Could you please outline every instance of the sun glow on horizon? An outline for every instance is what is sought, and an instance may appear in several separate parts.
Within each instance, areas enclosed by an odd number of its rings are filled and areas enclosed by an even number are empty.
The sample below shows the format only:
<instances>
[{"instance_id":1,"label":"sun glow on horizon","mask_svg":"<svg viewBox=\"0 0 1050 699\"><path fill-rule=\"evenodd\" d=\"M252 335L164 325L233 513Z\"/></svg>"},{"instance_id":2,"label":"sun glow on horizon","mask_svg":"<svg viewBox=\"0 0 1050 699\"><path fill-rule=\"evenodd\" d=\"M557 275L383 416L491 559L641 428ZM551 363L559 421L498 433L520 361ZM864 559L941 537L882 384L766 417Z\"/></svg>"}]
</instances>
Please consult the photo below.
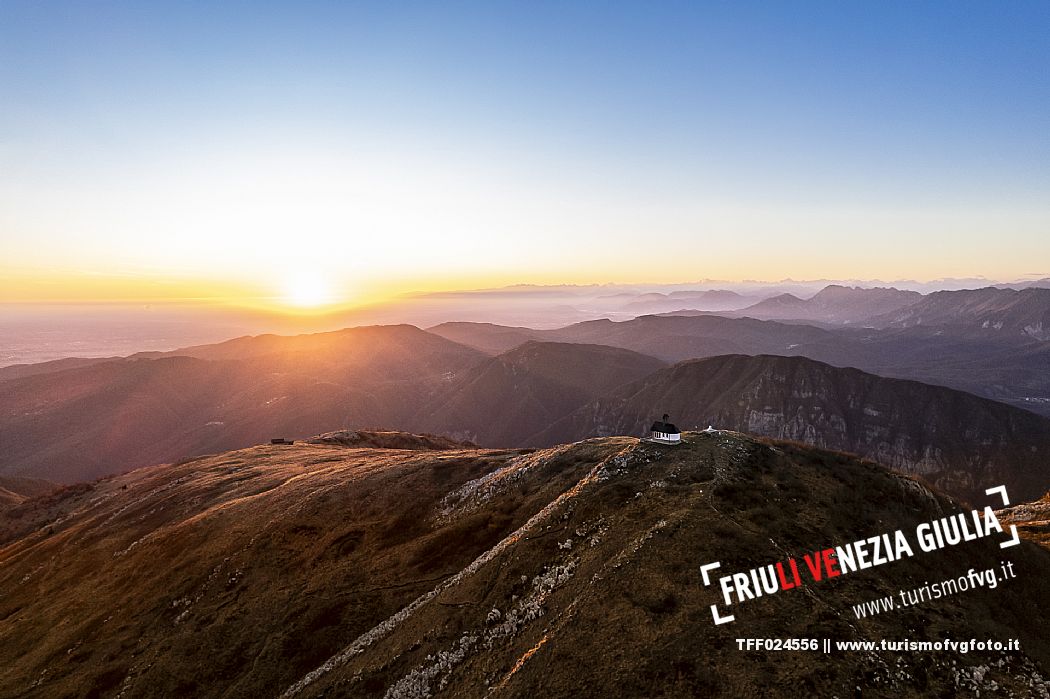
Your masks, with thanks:
<instances>
[{"instance_id":1,"label":"sun glow on horizon","mask_svg":"<svg viewBox=\"0 0 1050 699\"><path fill-rule=\"evenodd\" d=\"M334 304L336 300L331 284L322 276L316 273L304 272L299 272L284 279L282 287L281 303L299 309L317 309Z\"/></svg>"}]
</instances>

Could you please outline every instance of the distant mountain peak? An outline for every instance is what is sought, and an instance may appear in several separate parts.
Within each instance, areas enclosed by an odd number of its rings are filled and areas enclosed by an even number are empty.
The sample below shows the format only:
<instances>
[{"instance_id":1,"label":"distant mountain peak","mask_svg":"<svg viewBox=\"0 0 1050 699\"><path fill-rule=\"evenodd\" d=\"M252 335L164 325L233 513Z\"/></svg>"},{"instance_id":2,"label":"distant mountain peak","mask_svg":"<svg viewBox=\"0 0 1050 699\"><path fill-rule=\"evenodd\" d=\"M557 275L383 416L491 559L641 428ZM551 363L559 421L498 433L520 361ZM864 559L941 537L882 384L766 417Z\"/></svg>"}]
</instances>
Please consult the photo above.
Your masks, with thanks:
<instances>
[{"instance_id":1,"label":"distant mountain peak","mask_svg":"<svg viewBox=\"0 0 1050 699\"><path fill-rule=\"evenodd\" d=\"M892 288L860 288L833 284L825 287L809 299L802 299L791 294L783 294L765 300L741 310L737 314L762 319L806 320L830 323L859 323L871 317L915 303L922 297L920 293Z\"/></svg>"}]
</instances>

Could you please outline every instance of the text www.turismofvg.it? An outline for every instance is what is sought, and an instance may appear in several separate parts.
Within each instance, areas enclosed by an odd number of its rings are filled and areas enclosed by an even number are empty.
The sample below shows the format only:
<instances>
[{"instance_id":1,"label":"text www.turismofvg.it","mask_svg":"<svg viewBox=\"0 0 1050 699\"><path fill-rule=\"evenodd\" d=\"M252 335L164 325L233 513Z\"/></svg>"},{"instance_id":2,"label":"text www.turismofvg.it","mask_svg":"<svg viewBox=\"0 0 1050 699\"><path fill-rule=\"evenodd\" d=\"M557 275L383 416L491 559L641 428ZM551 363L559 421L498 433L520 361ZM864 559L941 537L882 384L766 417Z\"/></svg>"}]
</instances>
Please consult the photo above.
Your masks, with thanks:
<instances>
[{"instance_id":1,"label":"text www.turismofvg.it","mask_svg":"<svg viewBox=\"0 0 1050 699\"><path fill-rule=\"evenodd\" d=\"M995 589L999 583L1016 577L1012 562L1003 561L999 567L980 570L971 569L964 575L934 583L927 583L922 586L909 590L900 590L897 594L876 599L853 606L853 611L858 619L873 616L880 613L905 608L970 590L981 588Z\"/></svg>"}]
</instances>

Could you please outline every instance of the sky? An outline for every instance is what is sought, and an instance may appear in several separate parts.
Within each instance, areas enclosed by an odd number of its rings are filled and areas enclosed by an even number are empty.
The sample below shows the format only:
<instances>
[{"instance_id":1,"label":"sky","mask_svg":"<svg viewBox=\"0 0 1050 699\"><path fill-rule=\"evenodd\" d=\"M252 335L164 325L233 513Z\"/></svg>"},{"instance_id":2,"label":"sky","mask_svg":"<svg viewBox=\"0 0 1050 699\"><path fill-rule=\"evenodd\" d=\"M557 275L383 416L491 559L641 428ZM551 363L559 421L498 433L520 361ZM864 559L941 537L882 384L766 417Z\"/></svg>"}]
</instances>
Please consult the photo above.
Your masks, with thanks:
<instances>
[{"instance_id":1,"label":"sky","mask_svg":"<svg viewBox=\"0 0 1050 699\"><path fill-rule=\"evenodd\" d=\"M406 292L532 283L683 282L695 279L927 279L976 276L1007 280L1050 272L1050 2L520 2L291 2L157 3L0 0L0 301L211 299L301 307L372 302Z\"/></svg>"}]
</instances>

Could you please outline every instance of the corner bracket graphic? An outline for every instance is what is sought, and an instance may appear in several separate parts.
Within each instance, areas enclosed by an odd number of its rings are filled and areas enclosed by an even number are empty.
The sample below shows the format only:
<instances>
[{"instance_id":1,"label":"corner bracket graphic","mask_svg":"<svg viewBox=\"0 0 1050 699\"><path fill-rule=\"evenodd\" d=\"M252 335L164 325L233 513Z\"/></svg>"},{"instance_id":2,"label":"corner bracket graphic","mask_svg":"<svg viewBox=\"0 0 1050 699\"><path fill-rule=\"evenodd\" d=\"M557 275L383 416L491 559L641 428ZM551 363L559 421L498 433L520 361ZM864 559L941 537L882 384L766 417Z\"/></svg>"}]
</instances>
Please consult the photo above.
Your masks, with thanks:
<instances>
[{"instance_id":1,"label":"corner bracket graphic","mask_svg":"<svg viewBox=\"0 0 1050 699\"><path fill-rule=\"evenodd\" d=\"M1001 497L1004 508L1010 504L1005 484L987 489L985 494L990 495L997 494ZM1012 538L1005 542L1000 543L1000 548L1003 549L1020 544L1019 534L1016 525L1011 524L1010 527Z\"/></svg>"}]
</instances>

